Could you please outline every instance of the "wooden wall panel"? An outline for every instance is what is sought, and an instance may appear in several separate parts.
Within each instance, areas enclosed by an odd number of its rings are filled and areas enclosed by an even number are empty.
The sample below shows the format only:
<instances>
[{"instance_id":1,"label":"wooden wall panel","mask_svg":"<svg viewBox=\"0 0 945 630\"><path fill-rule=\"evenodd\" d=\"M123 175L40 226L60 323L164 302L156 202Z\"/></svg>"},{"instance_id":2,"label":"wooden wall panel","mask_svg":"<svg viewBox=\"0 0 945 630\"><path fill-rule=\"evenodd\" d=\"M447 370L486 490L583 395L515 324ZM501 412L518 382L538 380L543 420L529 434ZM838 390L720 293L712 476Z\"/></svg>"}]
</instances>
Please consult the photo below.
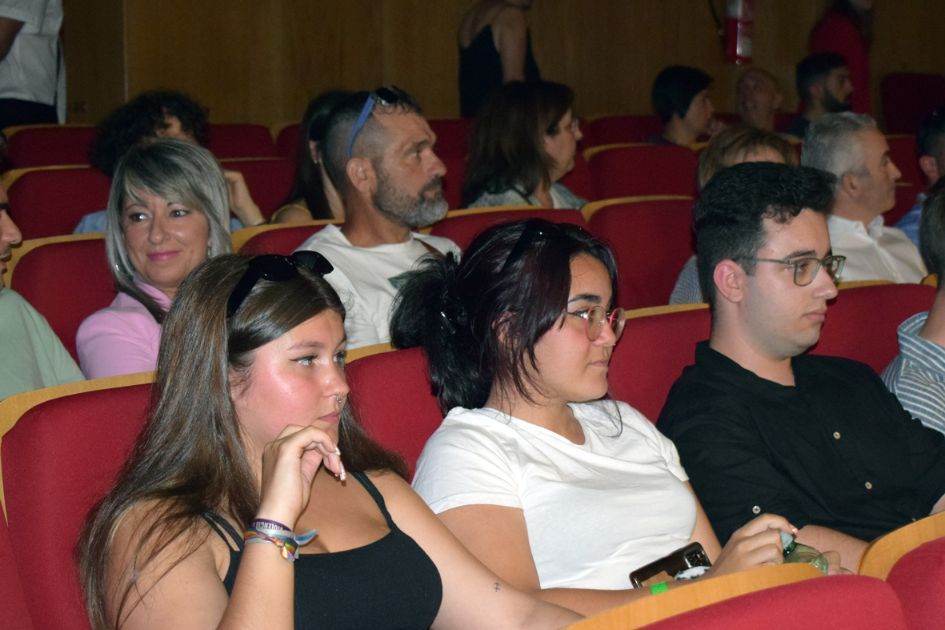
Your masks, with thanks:
<instances>
[{"instance_id":1,"label":"wooden wall panel","mask_svg":"<svg viewBox=\"0 0 945 630\"><path fill-rule=\"evenodd\" d=\"M256 121L271 124L297 119L310 97L329 88L363 89L393 82L416 94L430 117L455 116L458 110L456 26L471 0L115 0L70 0L67 4L67 25L81 24L84 38L95 40L95 46L67 44L71 97L90 95L88 118L95 117L141 90L166 87L184 90L208 106L214 121ZM724 64L707 0L536 0L530 15L536 56L545 77L571 84L577 92L577 109L582 116L619 112L648 113L650 84L660 68L671 62L700 66L716 78L712 96L718 109L729 112L734 106L733 86L742 68ZM939 54L945 37L945 20L941 20L941 0L878 1L873 62L875 88L882 73L909 70L945 73L945 55ZM756 0L754 62L772 71L782 82L789 110L794 108L793 68L805 53L808 32L822 10L824 0ZM720 11L725 2L714 0Z\"/></svg>"},{"instance_id":2,"label":"wooden wall panel","mask_svg":"<svg viewBox=\"0 0 945 630\"><path fill-rule=\"evenodd\" d=\"M125 99L124 46L124 19L122 0L82 0L66 2L62 35L67 71L67 122L95 123Z\"/></svg>"}]
</instances>

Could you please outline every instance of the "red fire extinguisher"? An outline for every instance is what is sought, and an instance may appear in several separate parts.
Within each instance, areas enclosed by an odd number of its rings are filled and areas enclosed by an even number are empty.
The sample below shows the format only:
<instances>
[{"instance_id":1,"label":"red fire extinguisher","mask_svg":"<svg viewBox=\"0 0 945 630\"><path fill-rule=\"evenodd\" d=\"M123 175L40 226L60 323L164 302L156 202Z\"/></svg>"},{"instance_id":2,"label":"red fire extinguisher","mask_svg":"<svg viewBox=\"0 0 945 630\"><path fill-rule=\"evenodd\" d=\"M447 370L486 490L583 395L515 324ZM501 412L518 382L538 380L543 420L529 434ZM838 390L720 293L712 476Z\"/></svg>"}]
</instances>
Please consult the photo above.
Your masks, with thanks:
<instances>
[{"instance_id":1,"label":"red fire extinguisher","mask_svg":"<svg viewBox=\"0 0 945 630\"><path fill-rule=\"evenodd\" d=\"M740 65L751 63L753 31L753 0L727 0L727 6L725 24L725 56L726 62Z\"/></svg>"}]
</instances>

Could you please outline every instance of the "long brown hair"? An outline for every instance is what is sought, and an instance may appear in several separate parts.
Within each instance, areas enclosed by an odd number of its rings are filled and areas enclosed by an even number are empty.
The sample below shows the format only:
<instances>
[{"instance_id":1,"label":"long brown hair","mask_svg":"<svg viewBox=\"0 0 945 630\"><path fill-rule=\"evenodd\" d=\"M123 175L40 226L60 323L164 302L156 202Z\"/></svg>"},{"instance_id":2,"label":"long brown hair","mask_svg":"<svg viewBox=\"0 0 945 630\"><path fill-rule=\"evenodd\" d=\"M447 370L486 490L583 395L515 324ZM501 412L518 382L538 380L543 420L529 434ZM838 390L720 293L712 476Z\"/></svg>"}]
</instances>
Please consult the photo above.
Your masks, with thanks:
<instances>
[{"instance_id":1,"label":"long brown hair","mask_svg":"<svg viewBox=\"0 0 945 630\"><path fill-rule=\"evenodd\" d=\"M252 364L254 350L328 309L344 317L344 309L336 293L321 276L300 269L295 277L282 281L259 280L232 318L226 316L227 300L248 266L250 258L224 254L203 263L184 282L164 323L150 416L114 488L90 513L76 550L87 611L94 628L120 627L135 603L128 608L137 573L180 536L196 527L203 535L191 536L175 565L200 547L209 531L202 527L202 515L209 510L223 514L245 528L255 515L260 498L230 394L231 376L240 380ZM406 478L404 462L371 440L352 417L349 404L342 416L338 435L344 466L351 471L390 469ZM132 564L109 587L106 575L114 530L130 509L147 500L157 504L137 542ZM110 620L105 603L111 599L120 603L114 620Z\"/></svg>"}]
</instances>

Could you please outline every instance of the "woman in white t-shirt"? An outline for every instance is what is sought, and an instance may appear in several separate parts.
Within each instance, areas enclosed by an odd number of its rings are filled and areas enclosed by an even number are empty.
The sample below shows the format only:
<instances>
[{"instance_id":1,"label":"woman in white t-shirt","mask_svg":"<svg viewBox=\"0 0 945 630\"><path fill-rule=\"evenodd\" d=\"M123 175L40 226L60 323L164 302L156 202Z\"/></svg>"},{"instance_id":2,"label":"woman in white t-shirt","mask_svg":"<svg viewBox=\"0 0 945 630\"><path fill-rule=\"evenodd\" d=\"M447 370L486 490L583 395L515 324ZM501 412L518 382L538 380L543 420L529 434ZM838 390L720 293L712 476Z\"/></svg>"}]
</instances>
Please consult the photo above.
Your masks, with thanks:
<instances>
[{"instance_id":1,"label":"woman in white t-shirt","mask_svg":"<svg viewBox=\"0 0 945 630\"><path fill-rule=\"evenodd\" d=\"M782 561L779 530L794 530L782 516L762 515L743 527L722 550L679 462L675 447L648 420L625 403L606 400L608 361L623 328L623 310L613 307L617 269L610 249L579 227L534 219L495 227L478 236L459 263L451 257L430 262L405 285L397 299L391 325L394 346L422 346L428 355L432 383L442 408L450 412L425 447L414 478L414 487L459 539L494 572L517 587L539 592L547 599L586 614L612 607L648 593L646 589L631 590L629 572L695 541L701 543L713 563L713 575Z\"/></svg>"}]
</instances>

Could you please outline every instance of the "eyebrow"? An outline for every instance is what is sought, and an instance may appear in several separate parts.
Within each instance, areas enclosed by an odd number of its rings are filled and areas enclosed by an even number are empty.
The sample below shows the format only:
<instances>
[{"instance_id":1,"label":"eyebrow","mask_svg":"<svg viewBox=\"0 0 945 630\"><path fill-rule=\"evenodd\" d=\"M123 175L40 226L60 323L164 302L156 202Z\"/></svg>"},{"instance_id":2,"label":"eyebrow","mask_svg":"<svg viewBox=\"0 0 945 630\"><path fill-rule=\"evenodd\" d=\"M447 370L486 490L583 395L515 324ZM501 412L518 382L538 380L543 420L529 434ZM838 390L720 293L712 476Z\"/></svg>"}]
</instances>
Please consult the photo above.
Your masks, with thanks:
<instances>
[{"instance_id":1,"label":"eyebrow","mask_svg":"<svg viewBox=\"0 0 945 630\"><path fill-rule=\"evenodd\" d=\"M785 259L789 259L805 257L818 257L816 250L796 250L788 254L783 257Z\"/></svg>"},{"instance_id":2,"label":"eyebrow","mask_svg":"<svg viewBox=\"0 0 945 630\"><path fill-rule=\"evenodd\" d=\"M583 293L577 295L573 297L568 300L568 304L579 301L586 301L598 304L602 303L602 299L599 295L587 293Z\"/></svg>"},{"instance_id":3,"label":"eyebrow","mask_svg":"<svg viewBox=\"0 0 945 630\"><path fill-rule=\"evenodd\" d=\"M290 351L302 349L321 349L325 348L325 344L321 342L317 341L306 341L304 340L289 346L288 350Z\"/></svg>"}]
</instances>

